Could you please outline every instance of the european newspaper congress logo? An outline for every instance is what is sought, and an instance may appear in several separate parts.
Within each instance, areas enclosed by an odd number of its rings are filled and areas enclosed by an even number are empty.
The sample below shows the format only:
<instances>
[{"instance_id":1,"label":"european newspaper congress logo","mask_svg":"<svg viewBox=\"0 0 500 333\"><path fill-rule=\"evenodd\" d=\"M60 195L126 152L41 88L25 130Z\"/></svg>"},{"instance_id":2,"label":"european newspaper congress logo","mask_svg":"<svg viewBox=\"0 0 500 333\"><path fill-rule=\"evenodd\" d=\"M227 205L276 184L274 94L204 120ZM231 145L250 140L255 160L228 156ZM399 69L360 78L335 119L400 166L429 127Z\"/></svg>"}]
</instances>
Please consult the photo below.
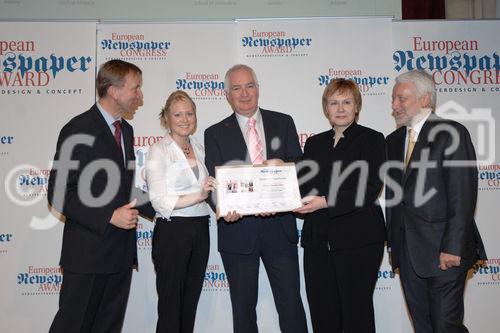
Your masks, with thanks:
<instances>
[{"instance_id":1,"label":"european newspaper congress logo","mask_svg":"<svg viewBox=\"0 0 500 333\"><path fill-rule=\"evenodd\" d=\"M150 228L144 227L146 226L142 223L138 223L136 231L136 235L137 249L140 250L151 250L152 246L153 234L153 230Z\"/></svg>"},{"instance_id":2,"label":"european newspaper congress logo","mask_svg":"<svg viewBox=\"0 0 500 333\"><path fill-rule=\"evenodd\" d=\"M155 143L163 138L162 136L155 136L150 135L146 136L134 136L134 146L136 159L135 162L135 186L143 191L147 192L146 175L146 163L149 147Z\"/></svg>"},{"instance_id":3,"label":"european newspaper congress logo","mask_svg":"<svg viewBox=\"0 0 500 333\"><path fill-rule=\"evenodd\" d=\"M472 273L472 282L473 282L480 286L500 286L500 258L491 258L487 260L482 264L478 264L474 265L471 271Z\"/></svg>"},{"instance_id":4,"label":"european newspaper congress logo","mask_svg":"<svg viewBox=\"0 0 500 333\"><path fill-rule=\"evenodd\" d=\"M397 284L398 289L399 287L399 282L397 278L396 280L396 275L393 271L391 267L388 263L383 263L378 272L377 278L376 287L375 289L380 292L390 290Z\"/></svg>"},{"instance_id":5,"label":"european newspaper congress logo","mask_svg":"<svg viewBox=\"0 0 500 333\"><path fill-rule=\"evenodd\" d=\"M175 84L176 89L184 91L189 94L192 99L197 100L216 100L225 99L224 82L222 76L217 73L200 73L186 72L183 76L176 79Z\"/></svg>"},{"instance_id":6,"label":"european newspaper congress logo","mask_svg":"<svg viewBox=\"0 0 500 333\"><path fill-rule=\"evenodd\" d=\"M500 190L500 164L480 164L478 167L478 190L483 191Z\"/></svg>"},{"instance_id":7,"label":"european newspaper congress logo","mask_svg":"<svg viewBox=\"0 0 500 333\"><path fill-rule=\"evenodd\" d=\"M5 177L4 184L5 192L10 201L18 206L25 207L37 204L47 196L50 171L50 167L46 169L41 169L35 166L27 164L23 164L15 167L9 171ZM149 136L138 136L134 137L134 145L136 156L135 164L129 167L135 169L135 186L147 192L146 177L146 171L145 167L149 146L160 140L163 136ZM59 223L60 215L54 208L51 213L41 219L34 215L29 226L34 229L41 230L50 229ZM91 193L86 192L89 188L82 185L79 189L79 195L83 196L87 199L89 204L94 204L92 200L97 200ZM138 236L140 246L147 247L146 243L151 239L144 234ZM107 164L104 163L99 166L98 170L102 169L109 174L113 174L114 170ZM85 138L91 141L79 141L81 137L76 136L70 145L81 142L86 145L93 141L91 137ZM89 172L87 181L91 181L95 175L95 170ZM106 202L107 198L100 194L98 201ZM142 197L138 198L140 202L147 199L147 193Z\"/></svg>"},{"instance_id":8,"label":"european newspaper congress logo","mask_svg":"<svg viewBox=\"0 0 500 333\"><path fill-rule=\"evenodd\" d=\"M0 135L0 156L4 155L8 155L9 152L8 149L14 142L14 136L8 135Z\"/></svg>"},{"instance_id":9,"label":"european newspaper congress logo","mask_svg":"<svg viewBox=\"0 0 500 333\"><path fill-rule=\"evenodd\" d=\"M390 83L390 77L384 76L374 75L363 70L359 69L338 69L331 66L326 73L318 75L318 85L324 89L333 79L340 78L350 79L356 82L360 91L364 95L385 95Z\"/></svg>"},{"instance_id":10,"label":"european newspaper congress logo","mask_svg":"<svg viewBox=\"0 0 500 333\"><path fill-rule=\"evenodd\" d=\"M479 40L460 40L456 39L442 40L427 39L423 36L418 35L409 37L409 49L403 50L397 50L393 53L394 69L398 72L404 72L415 69L429 71L432 75L437 87L437 93L500 93L500 58L496 51L486 50Z\"/></svg>"},{"instance_id":11,"label":"european newspaper congress logo","mask_svg":"<svg viewBox=\"0 0 500 333\"><path fill-rule=\"evenodd\" d=\"M63 56L55 52L41 56L38 52L39 41L35 40L0 40L0 91L1 95L15 95L19 96L34 95L67 95L82 94L82 89L77 87L59 88L51 88L51 84L59 78L62 73L71 73L86 72L93 69L93 60L91 56L87 55L75 55Z\"/></svg>"},{"instance_id":12,"label":"european newspaper congress logo","mask_svg":"<svg viewBox=\"0 0 500 333\"><path fill-rule=\"evenodd\" d=\"M28 206L39 201L47 195L49 173L50 175L50 169L40 169L34 166L28 165L21 165L8 172L5 178L5 187L6 193L13 203L23 206Z\"/></svg>"},{"instance_id":13,"label":"european newspaper congress logo","mask_svg":"<svg viewBox=\"0 0 500 333\"><path fill-rule=\"evenodd\" d=\"M133 34L112 32L110 38L105 38L100 41L100 46L101 50L113 52L113 56L108 56L105 60L109 60L116 56L123 60L133 61L142 60L166 60L169 52L172 46L172 42L165 40L156 40L147 38L144 34Z\"/></svg>"},{"instance_id":14,"label":"european newspaper congress logo","mask_svg":"<svg viewBox=\"0 0 500 333\"><path fill-rule=\"evenodd\" d=\"M16 284L18 285L18 289L23 296L32 296L55 295L59 295L63 277L60 267L38 267L30 265L23 271L18 273L16 277Z\"/></svg>"},{"instance_id":15,"label":"european newspaper congress logo","mask_svg":"<svg viewBox=\"0 0 500 333\"><path fill-rule=\"evenodd\" d=\"M302 35L293 34L283 30L269 31L260 31L256 29L252 29L251 32L241 37L241 45L245 53L245 57L249 58L270 57L300 57L309 56L308 52L313 43L313 39L310 37Z\"/></svg>"},{"instance_id":16,"label":"european newspaper congress logo","mask_svg":"<svg viewBox=\"0 0 500 333\"><path fill-rule=\"evenodd\" d=\"M203 285L203 291L209 292L210 291L229 291L229 284L226 273L222 270L219 264L212 264L208 263L206 270Z\"/></svg>"},{"instance_id":17,"label":"european newspaper congress logo","mask_svg":"<svg viewBox=\"0 0 500 333\"><path fill-rule=\"evenodd\" d=\"M6 245L10 243L13 239L13 234L11 233L0 233L0 255L8 252Z\"/></svg>"}]
</instances>

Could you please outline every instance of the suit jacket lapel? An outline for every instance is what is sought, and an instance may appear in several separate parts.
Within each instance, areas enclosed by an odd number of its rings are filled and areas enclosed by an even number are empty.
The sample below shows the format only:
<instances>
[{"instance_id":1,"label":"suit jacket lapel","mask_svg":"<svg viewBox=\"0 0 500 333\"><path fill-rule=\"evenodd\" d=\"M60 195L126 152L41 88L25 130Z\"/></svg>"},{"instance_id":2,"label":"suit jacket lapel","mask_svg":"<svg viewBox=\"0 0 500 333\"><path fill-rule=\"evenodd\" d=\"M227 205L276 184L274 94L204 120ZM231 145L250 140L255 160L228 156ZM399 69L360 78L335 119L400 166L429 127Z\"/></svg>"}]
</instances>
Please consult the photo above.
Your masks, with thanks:
<instances>
[{"instance_id":1,"label":"suit jacket lapel","mask_svg":"<svg viewBox=\"0 0 500 333\"><path fill-rule=\"evenodd\" d=\"M272 139L276 136L275 131L276 126L273 124L272 120L268 115L266 110L260 109L259 108L260 111L263 124L265 138L266 150L266 155L267 159L270 159L275 158L274 154L276 150L272 150Z\"/></svg>"},{"instance_id":2,"label":"suit jacket lapel","mask_svg":"<svg viewBox=\"0 0 500 333\"><path fill-rule=\"evenodd\" d=\"M353 122L349 127L344 130L343 137L342 136L335 147L334 148L335 138L335 132L336 131L332 130L331 138L330 139L332 143L330 147L334 150L334 154L330 154L333 155L337 155L344 156L343 153L344 152L346 148L350 147L350 143L357 137L357 134L356 134L359 130L359 126L357 123Z\"/></svg>"},{"instance_id":3,"label":"suit jacket lapel","mask_svg":"<svg viewBox=\"0 0 500 333\"><path fill-rule=\"evenodd\" d=\"M248 150L240 127L235 114L234 113L226 119L225 126L225 136L227 139L228 143L232 143L235 148L230 154L234 154L234 160L250 161Z\"/></svg>"},{"instance_id":4,"label":"suit jacket lapel","mask_svg":"<svg viewBox=\"0 0 500 333\"><path fill-rule=\"evenodd\" d=\"M135 160L135 152L133 146L133 139L131 131L129 130L129 126L127 122L124 120L121 121L123 122L122 129L122 133L124 145L123 150L124 148L126 164L124 165L127 165L129 161L134 160Z\"/></svg>"},{"instance_id":5,"label":"suit jacket lapel","mask_svg":"<svg viewBox=\"0 0 500 333\"><path fill-rule=\"evenodd\" d=\"M398 161L404 164L405 150L406 130L403 126L402 128L398 129L395 135L394 143L391 143L388 148L390 151L390 158L388 159ZM405 180L405 174L404 170L400 169L396 169L398 178L396 179L399 183L403 184Z\"/></svg>"},{"instance_id":6,"label":"suit jacket lapel","mask_svg":"<svg viewBox=\"0 0 500 333\"><path fill-rule=\"evenodd\" d=\"M100 136L103 140L102 144L104 144L110 152L109 157L114 161L115 161L120 168L124 169L123 154L119 150L113 135L108 125L95 104L93 108L96 127L96 138ZM125 135L124 136L124 142L126 142ZM123 128L126 126L122 126L122 130Z\"/></svg>"}]
</instances>

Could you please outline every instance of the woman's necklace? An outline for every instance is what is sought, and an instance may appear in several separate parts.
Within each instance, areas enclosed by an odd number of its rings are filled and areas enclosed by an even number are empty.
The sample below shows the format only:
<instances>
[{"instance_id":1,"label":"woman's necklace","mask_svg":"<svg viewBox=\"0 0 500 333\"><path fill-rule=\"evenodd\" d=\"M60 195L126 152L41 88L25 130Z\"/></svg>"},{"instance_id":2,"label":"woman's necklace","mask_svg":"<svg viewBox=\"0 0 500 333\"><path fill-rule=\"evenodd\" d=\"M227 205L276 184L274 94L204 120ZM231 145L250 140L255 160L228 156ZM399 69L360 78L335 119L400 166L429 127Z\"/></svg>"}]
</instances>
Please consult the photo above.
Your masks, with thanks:
<instances>
[{"instance_id":1,"label":"woman's necklace","mask_svg":"<svg viewBox=\"0 0 500 333\"><path fill-rule=\"evenodd\" d=\"M191 154L191 149L192 151L191 144L189 138L185 138L187 139L183 139L175 140L174 138L174 140L179 148L180 147L183 152L185 156L189 158Z\"/></svg>"}]
</instances>

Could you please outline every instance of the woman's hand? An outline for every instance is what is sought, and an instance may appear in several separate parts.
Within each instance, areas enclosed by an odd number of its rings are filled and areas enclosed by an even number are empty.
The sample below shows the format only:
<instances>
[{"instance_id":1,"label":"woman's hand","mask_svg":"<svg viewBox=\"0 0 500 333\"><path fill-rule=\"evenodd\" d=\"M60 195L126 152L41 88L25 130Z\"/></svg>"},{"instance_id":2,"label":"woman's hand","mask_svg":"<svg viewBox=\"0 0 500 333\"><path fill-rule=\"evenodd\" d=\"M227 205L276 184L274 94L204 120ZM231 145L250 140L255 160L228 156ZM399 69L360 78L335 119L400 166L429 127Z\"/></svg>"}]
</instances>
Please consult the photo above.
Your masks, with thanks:
<instances>
[{"instance_id":1,"label":"woman's hand","mask_svg":"<svg viewBox=\"0 0 500 333\"><path fill-rule=\"evenodd\" d=\"M216 187L216 179L210 176L203 181L202 185L202 189L200 193L200 202L206 200L208 196L210 193L211 192L215 191Z\"/></svg>"},{"instance_id":2,"label":"woman's hand","mask_svg":"<svg viewBox=\"0 0 500 333\"><path fill-rule=\"evenodd\" d=\"M292 211L300 214L304 214L311 213L319 209L323 209L328 207L326 199L324 196L307 196L301 199L301 203L304 205Z\"/></svg>"}]
</instances>

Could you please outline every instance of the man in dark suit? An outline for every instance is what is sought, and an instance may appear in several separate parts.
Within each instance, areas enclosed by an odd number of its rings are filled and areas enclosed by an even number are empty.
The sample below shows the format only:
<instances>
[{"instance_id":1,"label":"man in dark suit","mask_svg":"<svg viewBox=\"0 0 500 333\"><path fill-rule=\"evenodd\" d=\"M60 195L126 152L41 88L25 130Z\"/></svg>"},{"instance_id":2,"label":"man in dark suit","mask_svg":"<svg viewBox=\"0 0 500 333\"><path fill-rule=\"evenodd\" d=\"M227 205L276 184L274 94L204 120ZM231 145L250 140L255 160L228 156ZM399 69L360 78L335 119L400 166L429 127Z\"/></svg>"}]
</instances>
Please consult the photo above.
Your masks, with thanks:
<instances>
[{"instance_id":1,"label":"man in dark suit","mask_svg":"<svg viewBox=\"0 0 500 333\"><path fill-rule=\"evenodd\" d=\"M297 248L298 238L295 218L291 213L269 214L262 216L247 216L243 217L236 212L232 212L218 221L218 246L228 278L232 305L234 333L257 332L256 306L258 295L258 280L260 259L264 262L272 290L282 332L307 332L305 315L300 295L298 256ZM205 130L206 165L211 176L215 175L215 167L233 163L239 164L248 163L256 164L269 162L276 163L296 161L300 159L302 154L295 126L291 116L258 108L259 87L255 73L250 67L243 65L235 65L226 72L225 81L226 97L234 112L231 116Z\"/></svg>"},{"instance_id":2,"label":"man in dark suit","mask_svg":"<svg viewBox=\"0 0 500 333\"><path fill-rule=\"evenodd\" d=\"M399 128L387 137L388 160L401 163L388 171L386 194L386 216L392 267L399 272L403 290L414 328L417 333L430 332L438 333L469 332L463 324L464 310L463 297L467 271L477 260L487 258L474 219L477 194L477 173L475 152L467 129L459 123L438 117L433 113L436 103L436 90L432 77L423 71L410 71L397 77L392 96L393 115Z\"/></svg>"},{"instance_id":3,"label":"man in dark suit","mask_svg":"<svg viewBox=\"0 0 500 333\"><path fill-rule=\"evenodd\" d=\"M96 81L96 86L99 100L91 109L75 117L64 126L59 135L53 167L50 174L48 189L48 202L66 217L64 229L60 264L63 270L63 281L60 294L59 309L51 325L50 332L121 332L131 282L132 268L137 262L135 229L138 221L138 211L135 207L137 200L132 194L135 158L133 146L133 129L122 117L125 113L134 111L142 102L142 72L137 66L120 60L111 60L101 66ZM155 214L147 202L138 207L144 215L151 217Z\"/></svg>"}]
</instances>

